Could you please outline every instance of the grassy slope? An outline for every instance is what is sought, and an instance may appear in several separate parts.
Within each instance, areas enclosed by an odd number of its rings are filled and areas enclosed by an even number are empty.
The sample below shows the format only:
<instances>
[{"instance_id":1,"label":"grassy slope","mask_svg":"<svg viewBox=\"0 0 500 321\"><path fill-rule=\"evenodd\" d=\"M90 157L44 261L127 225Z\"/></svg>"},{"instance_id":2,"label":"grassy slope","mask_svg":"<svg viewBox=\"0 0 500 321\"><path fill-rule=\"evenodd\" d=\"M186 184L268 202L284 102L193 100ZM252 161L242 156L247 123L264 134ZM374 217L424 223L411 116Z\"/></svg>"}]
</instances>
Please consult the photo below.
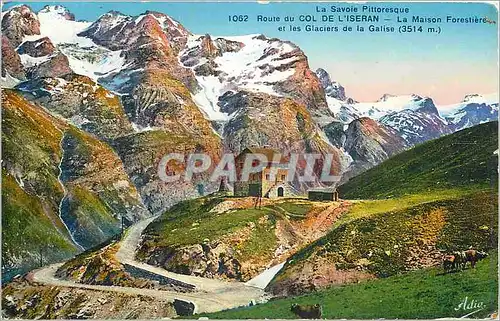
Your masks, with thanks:
<instances>
[{"instance_id":1,"label":"grassy slope","mask_svg":"<svg viewBox=\"0 0 500 321\"><path fill-rule=\"evenodd\" d=\"M469 128L447 136L421 144L390 159L347 182L339 188L340 196L346 199L358 198L363 199L373 199L391 197L442 189L471 187L476 186L484 187L497 186L497 175L496 171L498 159L493 153L498 147L498 122L491 122Z\"/></svg>"},{"instance_id":2,"label":"grassy slope","mask_svg":"<svg viewBox=\"0 0 500 321\"><path fill-rule=\"evenodd\" d=\"M176 205L166 212L158 219L149 225L144 234L154 236L153 240L148 241L151 246L159 247L166 246L175 247L202 243L206 239L213 241L247 226L251 222L256 222L266 215L274 216L275 212L266 207L259 209L252 208L236 210L220 214L215 212L209 211L214 207L221 202L224 198L212 197L203 198L185 201ZM271 249L273 249L276 243L272 221L264 226L258 224L250 238L239 247L243 254L246 253L253 256L265 255Z\"/></svg>"},{"instance_id":3,"label":"grassy slope","mask_svg":"<svg viewBox=\"0 0 500 321\"><path fill-rule=\"evenodd\" d=\"M348 213L335 222L335 227L336 227L342 224L361 218L384 213L398 211L410 208L422 204L445 200L450 200L462 198L477 191L476 189L472 189L462 188L463 189L453 188L455 189L438 190L431 192L416 193L403 196L396 198L365 200L355 200Z\"/></svg>"},{"instance_id":4,"label":"grassy slope","mask_svg":"<svg viewBox=\"0 0 500 321\"><path fill-rule=\"evenodd\" d=\"M347 214L337 221L332 232L294 255L273 282L280 282L298 273L304 263L318 256L327 257L340 268L352 268L369 253L374 253L366 270L380 276L386 276L412 268L400 260L412 250L417 250L430 244L440 250L450 250L461 249L473 246L485 249L494 247L489 238L495 239L498 222L496 214L498 209L497 194L491 184L496 183L497 156L493 154L497 147L497 122L492 122L470 128L436 140L425 143L394 157L353 179L341 187L341 196L346 197L373 199L355 202ZM433 214L441 223L428 221ZM385 251L392 251L390 256L385 255ZM387 197L400 195L396 198Z\"/></svg>"},{"instance_id":5,"label":"grassy slope","mask_svg":"<svg viewBox=\"0 0 500 321\"><path fill-rule=\"evenodd\" d=\"M470 317L485 317L497 309L498 284L497 263L497 256L495 252L489 259L480 262L475 269L468 269L462 272L443 275L441 270L432 268L411 272L406 274L383 279L377 279L355 284L336 287L303 296L272 301L256 306L225 311L206 315L212 319L237 319L292 318L296 317L290 310L291 303L308 304L321 304L323 308L323 317L329 319L353 318L366 319L387 318L391 319L400 318L404 319L423 318L459 317L475 310L454 310L467 295L469 301L474 300L484 303L485 309Z\"/></svg>"},{"instance_id":6,"label":"grassy slope","mask_svg":"<svg viewBox=\"0 0 500 321\"><path fill-rule=\"evenodd\" d=\"M3 262L2 279L5 281L16 275L39 265L41 251L43 259L43 265L50 261L56 261L70 257L76 252L75 247L62 235L60 231L55 228L51 219L47 214L40 199L27 193L20 187L12 176L2 171L2 227L3 231L2 236L2 254Z\"/></svg>"},{"instance_id":7,"label":"grassy slope","mask_svg":"<svg viewBox=\"0 0 500 321\"><path fill-rule=\"evenodd\" d=\"M149 225L144 233L146 237L141 249L138 253L139 258L147 261L147 255L154 249L162 249L167 252L175 248L204 243L207 239L211 241L221 240L231 246L235 251L237 258L243 261L250 261L255 260L266 264L273 259L273 254L278 246L278 240L276 234L276 222L285 219L285 216L294 220L304 219L306 214L312 207L311 203L303 200L299 202L292 200L287 200L278 204L265 206L257 209L253 207L229 210L222 213L210 210L226 199L224 197L212 196L190 200L178 203ZM248 236L241 236L238 242L229 242L231 236L248 229L252 226ZM231 201L231 197L226 200Z\"/></svg>"},{"instance_id":8,"label":"grassy slope","mask_svg":"<svg viewBox=\"0 0 500 321\"><path fill-rule=\"evenodd\" d=\"M433 201L406 208L364 216L353 219L343 218L347 223L340 223L326 236L313 243L290 258L288 263L272 282L277 284L299 272L304 263L320 256L327 258L340 269L353 269L363 262L370 262L363 268L378 276L388 276L417 267L405 260L414 252L423 255L432 251L426 246L431 245L440 250L447 251L467 248L471 246L482 249L491 249L497 246L491 241L497 238L496 230L498 225L497 215L498 207L496 203L497 194L485 191L467 195L463 197ZM365 261L371 251L372 257Z\"/></svg>"},{"instance_id":9,"label":"grassy slope","mask_svg":"<svg viewBox=\"0 0 500 321\"><path fill-rule=\"evenodd\" d=\"M41 110L35 108L25 100L11 90L2 90L2 224L3 228L2 237L2 271L4 279L8 279L16 273L20 273L39 265L39 245L44 245L44 263L69 257L76 252L76 248L71 243L65 229L58 216L58 206L63 194L62 188L58 181L59 170L58 165L62 154L59 146L62 136L61 129L65 128L64 124L54 119Z\"/></svg>"}]
</instances>

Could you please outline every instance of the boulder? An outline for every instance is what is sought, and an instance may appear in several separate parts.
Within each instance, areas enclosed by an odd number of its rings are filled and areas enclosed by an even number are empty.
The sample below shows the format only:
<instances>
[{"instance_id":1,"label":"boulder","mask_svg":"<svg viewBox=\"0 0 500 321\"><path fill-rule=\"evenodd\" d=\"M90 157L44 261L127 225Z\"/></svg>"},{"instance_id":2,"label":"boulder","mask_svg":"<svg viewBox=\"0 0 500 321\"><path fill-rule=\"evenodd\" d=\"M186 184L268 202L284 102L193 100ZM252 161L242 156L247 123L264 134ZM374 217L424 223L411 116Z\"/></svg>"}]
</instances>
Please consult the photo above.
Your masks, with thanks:
<instances>
[{"instance_id":1,"label":"boulder","mask_svg":"<svg viewBox=\"0 0 500 321\"><path fill-rule=\"evenodd\" d=\"M173 303L176 313L180 316L189 316L193 315L195 310L195 306L192 302L176 299L175 299Z\"/></svg>"}]
</instances>

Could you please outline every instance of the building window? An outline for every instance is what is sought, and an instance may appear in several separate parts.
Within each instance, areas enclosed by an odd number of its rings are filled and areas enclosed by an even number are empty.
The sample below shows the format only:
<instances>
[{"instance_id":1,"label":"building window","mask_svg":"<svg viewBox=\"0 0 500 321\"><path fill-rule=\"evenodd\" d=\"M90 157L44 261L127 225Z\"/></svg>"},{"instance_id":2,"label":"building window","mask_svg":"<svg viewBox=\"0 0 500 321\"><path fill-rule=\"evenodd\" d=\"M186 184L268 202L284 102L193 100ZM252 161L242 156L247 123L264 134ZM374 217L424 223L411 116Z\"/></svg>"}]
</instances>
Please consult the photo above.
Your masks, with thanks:
<instances>
[{"instance_id":1,"label":"building window","mask_svg":"<svg viewBox=\"0 0 500 321\"><path fill-rule=\"evenodd\" d=\"M268 174L266 174L266 180L269 180L270 179L270 175Z\"/></svg>"},{"instance_id":2,"label":"building window","mask_svg":"<svg viewBox=\"0 0 500 321\"><path fill-rule=\"evenodd\" d=\"M286 175L281 175L281 181L285 181L286 177Z\"/></svg>"}]
</instances>

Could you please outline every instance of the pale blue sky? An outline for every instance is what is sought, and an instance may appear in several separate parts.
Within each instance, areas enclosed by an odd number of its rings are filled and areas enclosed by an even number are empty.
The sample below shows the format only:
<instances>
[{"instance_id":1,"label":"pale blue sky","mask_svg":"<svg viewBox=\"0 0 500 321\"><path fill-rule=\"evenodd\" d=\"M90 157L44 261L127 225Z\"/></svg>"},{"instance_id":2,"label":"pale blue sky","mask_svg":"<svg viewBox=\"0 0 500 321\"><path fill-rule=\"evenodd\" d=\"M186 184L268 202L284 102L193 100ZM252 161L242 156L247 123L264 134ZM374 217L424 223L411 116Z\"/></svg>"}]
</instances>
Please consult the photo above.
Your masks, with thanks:
<instances>
[{"instance_id":1,"label":"pale blue sky","mask_svg":"<svg viewBox=\"0 0 500 321\"><path fill-rule=\"evenodd\" d=\"M139 2L119 3L85 2L81 3L67 2L28 3L33 9L38 10L47 4L62 4L75 14L76 18L91 21L110 10L116 10L126 14L137 15L147 10L160 11L173 17L195 34L236 35L259 33L292 41L300 46L306 54L313 69L323 67L346 88L347 94L360 101L376 100L384 93L402 94L413 93L432 96L440 104L452 103L462 99L464 95L472 92L487 93L496 92L498 87L498 76L497 55L498 41L496 24L441 24L442 30L441 34L418 33L406 34L392 33L388 34L366 33L308 33L278 32L279 23L257 23L252 18L259 14L268 15L294 15L314 13L316 3L270 3L265 5L256 3L199 3ZM497 12L494 6L480 3L393 3L369 3L373 6L408 7L411 13L406 15L439 16L444 18L448 15L460 17L478 16L497 20ZM251 17L248 23L228 23L229 14L247 14ZM322 5L351 6L351 3L323 3ZM400 26L392 20L389 25ZM363 4L353 4L359 8Z\"/></svg>"}]
</instances>

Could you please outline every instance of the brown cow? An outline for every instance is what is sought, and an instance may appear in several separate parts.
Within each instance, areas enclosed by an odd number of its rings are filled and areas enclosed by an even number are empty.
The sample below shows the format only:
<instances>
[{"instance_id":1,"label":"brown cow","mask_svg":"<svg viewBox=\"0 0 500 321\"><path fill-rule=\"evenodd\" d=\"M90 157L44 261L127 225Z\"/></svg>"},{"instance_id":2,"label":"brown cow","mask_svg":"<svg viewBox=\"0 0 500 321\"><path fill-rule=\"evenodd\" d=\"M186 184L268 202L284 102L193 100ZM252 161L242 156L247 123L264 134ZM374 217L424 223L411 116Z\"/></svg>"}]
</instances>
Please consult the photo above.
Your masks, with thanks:
<instances>
[{"instance_id":1,"label":"brown cow","mask_svg":"<svg viewBox=\"0 0 500 321\"><path fill-rule=\"evenodd\" d=\"M473 249L468 249L470 250L465 251L465 258L466 262L470 262L472 268L476 268L475 267L476 262L483 259L487 257L489 255L486 253L481 251L477 251Z\"/></svg>"},{"instance_id":2,"label":"brown cow","mask_svg":"<svg viewBox=\"0 0 500 321\"><path fill-rule=\"evenodd\" d=\"M321 319L322 317L322 308L320 304L310 305L300 305L295 303L291 305L291 311L298 316L303 319Z\"/></svg>"},{"instance_id":3,"label":"brown cow","mask_svg":"<svg viewBox=\"0 0 500 321\"><path fill-rule=\"evenodd\" d=\"M443 268L445 272L449 272L451 270L455 267L455 256L453 255L445 255L443 259Z\"/></svg>"}]
</instances>

